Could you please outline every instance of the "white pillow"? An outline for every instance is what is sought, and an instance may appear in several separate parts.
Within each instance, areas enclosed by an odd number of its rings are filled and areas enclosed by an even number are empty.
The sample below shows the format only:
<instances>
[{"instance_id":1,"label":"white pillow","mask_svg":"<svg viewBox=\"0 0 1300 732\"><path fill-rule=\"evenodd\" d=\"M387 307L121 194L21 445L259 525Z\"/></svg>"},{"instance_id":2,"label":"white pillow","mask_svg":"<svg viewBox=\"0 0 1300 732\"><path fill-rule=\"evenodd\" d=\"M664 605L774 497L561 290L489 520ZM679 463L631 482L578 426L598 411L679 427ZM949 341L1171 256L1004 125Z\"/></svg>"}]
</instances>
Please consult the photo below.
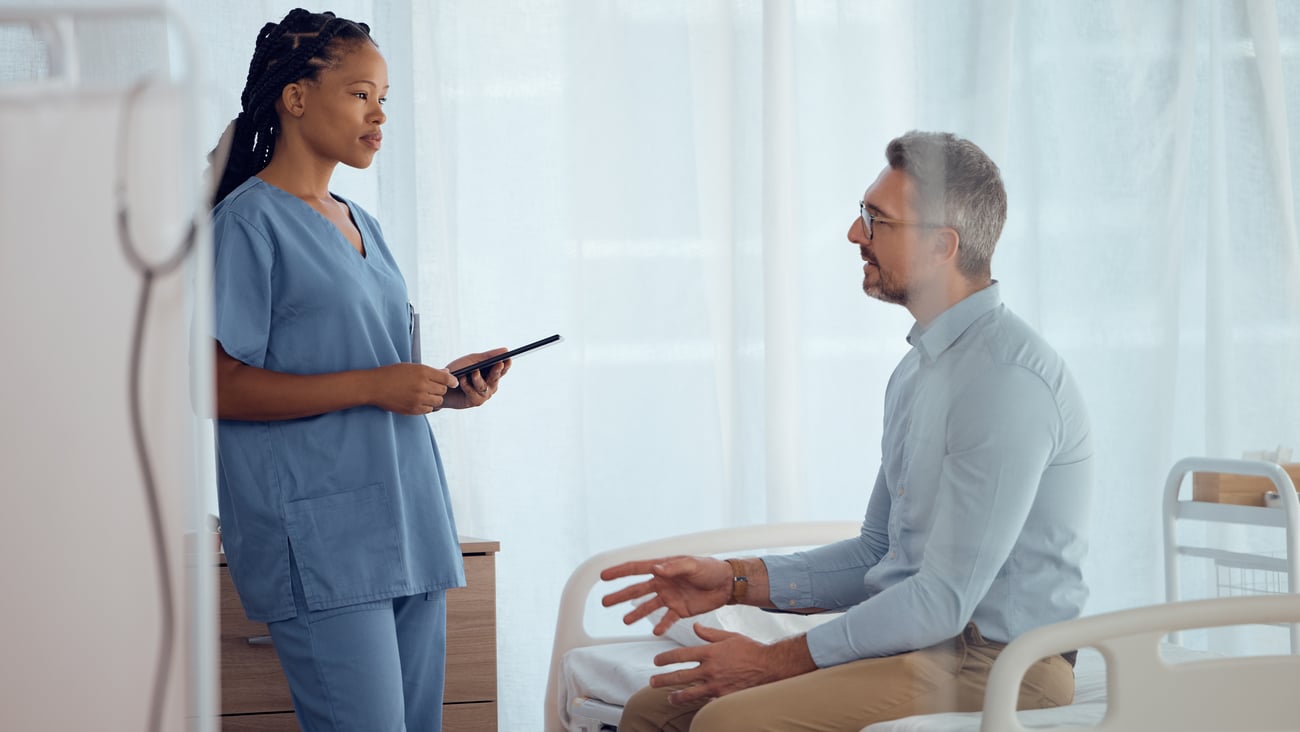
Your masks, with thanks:
<instances>
[{"instance_id":1,"label":"white pillow","mask_svg":"<svg viewBox=\"0 0 1300 732\"><path fill-rule=\"evenodd\" d=\"M729 605L711 611L677 621L665 632L664 636L684 646L699 646L707 643L694 632L695 623L742 634L765 644L770 644L778 640L803 633L840 615L840 613L824 613L813 615L773 612L767 612L751 606ZM646 619L653 627L662 617L666 610L661 608L651 613Z\"/></svg>"}]
</instances>

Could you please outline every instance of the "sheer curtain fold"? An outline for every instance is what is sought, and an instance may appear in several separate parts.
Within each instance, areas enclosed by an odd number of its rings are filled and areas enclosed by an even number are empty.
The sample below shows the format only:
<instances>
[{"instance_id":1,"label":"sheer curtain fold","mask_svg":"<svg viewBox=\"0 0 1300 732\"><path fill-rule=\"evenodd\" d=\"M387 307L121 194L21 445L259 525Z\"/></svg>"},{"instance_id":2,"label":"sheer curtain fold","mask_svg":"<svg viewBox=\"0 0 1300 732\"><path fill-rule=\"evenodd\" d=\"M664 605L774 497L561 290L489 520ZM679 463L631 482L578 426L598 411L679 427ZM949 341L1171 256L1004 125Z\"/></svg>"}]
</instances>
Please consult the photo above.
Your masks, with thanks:
<instances>
[{"instance_id":1,"label":"sheer curtain fold","mask_svg":"<svg viewBox=\"0 0 1300 732\"><path fill-rule=\"evenodd\" d=\"M1268 2L1254 2L1247 5L1247 21L1255 51L1255 63L1262 92L1261 98L1267 145L1275 154L1268 158L1271 177L1275 183L1274 193L1279 204L1278 219L1281 235L1281 262L1286 280L1293 282L1300 278L1300 237L1297 233L1296 214L1297 196L1294 181L1292 142L1296 99L1288 94L1282 45L1283 35L1280 28L1276 4ZM1294 313L1300 300L1300 292L1291 289L1288 299ZM1294 52L1293 48L1286 59L1294 66ZM1291 43L1295 40L1289 35L1285 38Z\"/></svg>"},{"instance_id":2,"label":"sheer curtain fold","mask_svg":"<svg viewBox=\"0 0 1300 732\"><path fill-rule=\"evenodd\" d=\"M801 270L799 252L796 246L801 209L798 191L800 170L795 163L799 143L796 130L799 120L797 98L794 87L797 60L795 6L790 3L767 3L763 11L762 80L762 155L758 170L762 181L761 211L763 264L763 346L764 388L760 396L764 403L765 517L769 520L789 520L802 514L807 496L802 478L801 424L804 418L799 399L806 367L799 348L803 281L795 275Z\"/></svg>"},{"instance_id":3,"label":"sheer curtain fold","mask_svg":"<svg viewBox=\"0 0 1300 732\"><path fill-rule=\"evenodd\" d=\"M719 446L717 458L720 474L716 488L725 511L735 516L746 516L747 509L740 465L742 458L739 441L744 429L737 407L741 396L735 382L744 341L738 325L738 282L735 274L738 256L736 217L752 210L734 197L735 172L732 162L740 147L728 138L737 118L733 97L737 86L738 25L727 3L720 2L698 3L687 18L689 68L696 71L690 75L691 145L693 160L694 196L698 203L700 239L704 247L703 279L706 284L706 309L711 345L711 381L719 386L715 393Z\"/></svg>"},{"instance_id":4,"label":"sheer curtain fold","mask_svg":"<svg viewBox=\"0 0 1300 732\"><path fill-rule=\"evenodd\" d=\"M407 0L393 4L354 2L334 10L372 23L394 80L387 140L376 171L339 177L340 191L377 208L423 313L425 360L438 365L461 353L562 332L567 342L517 360L501 393L486 409L434 416L463 533L499 539L501 729L538 728L554 610L568 570L594 551L672 533L763 521L860 517L878 465L883 391L912 321L898 308L870 301L861 292L861 259L845 238L859 198L883 166L887 140L911 128L951 130L982 145L1002 167L1010 198L1009 218L993 264L1007 302L1063 353L1087 395L1099 449L1089 575L1092 612L1160 601L1159 492L1169 465L1184 454L1239 456L1242 450L1300 444L1300 248L1296 230L1295 135L1300 128L1300 11L1277 2L837 2L833 0L573 3L560 0ZM219 84L237 98L255 30L293 5L273 2L236 13L187 0L176 4L204 20ZM619 628L619 612L598 611L602 631Z\"/></svg>"}]
</instances>

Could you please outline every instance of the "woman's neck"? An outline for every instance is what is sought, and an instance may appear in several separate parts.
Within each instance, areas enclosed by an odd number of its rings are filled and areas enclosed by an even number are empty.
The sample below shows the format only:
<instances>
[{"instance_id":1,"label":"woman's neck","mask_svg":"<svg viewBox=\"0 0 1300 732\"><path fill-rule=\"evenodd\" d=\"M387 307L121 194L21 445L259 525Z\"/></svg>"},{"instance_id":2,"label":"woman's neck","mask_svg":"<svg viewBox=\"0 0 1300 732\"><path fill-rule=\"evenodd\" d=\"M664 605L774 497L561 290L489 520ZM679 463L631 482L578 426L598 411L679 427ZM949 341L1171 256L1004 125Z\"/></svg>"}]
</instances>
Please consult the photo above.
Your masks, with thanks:
<instances>
[{"instance_id":1,"label":"woman's neck","mask_svg":"<svg viewBox=\"0 0 1300 732\"><path fill-rule=\"evenodd\" d=\"M327 162L314 157L296 154L291 150L282 150L277 148L269 164L256 175L262 180L303 199L330 200L329 185L334 170L337 165L336 161Z\"/></svg>"}]
</instances>

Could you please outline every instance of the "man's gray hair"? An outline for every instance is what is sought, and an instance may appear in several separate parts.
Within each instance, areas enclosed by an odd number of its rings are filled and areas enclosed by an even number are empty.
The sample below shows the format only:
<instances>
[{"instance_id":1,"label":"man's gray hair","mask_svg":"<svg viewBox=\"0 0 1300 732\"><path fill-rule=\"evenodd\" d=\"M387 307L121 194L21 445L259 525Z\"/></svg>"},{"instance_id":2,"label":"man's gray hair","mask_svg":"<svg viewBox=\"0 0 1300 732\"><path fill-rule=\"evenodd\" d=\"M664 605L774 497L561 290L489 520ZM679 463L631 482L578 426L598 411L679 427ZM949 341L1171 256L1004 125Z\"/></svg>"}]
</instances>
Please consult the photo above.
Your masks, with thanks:
<instances>
[{"instance_id":1,"label":"man's gray hair","mask_svg":"<svg viewBox=\"0 0 1300 732\"><path fill-rule=\"evenodd\" d=\"M886 155L890 167L908 173L916 186L916 198L912 203L922 221L951 227L959 233L958 268L969 278L989 277L991 259L1006 218L1007 198L998 167L977 145L949 133L923 132L914 130L892 140L887 146Z\"/></svg>"}]
</instances>

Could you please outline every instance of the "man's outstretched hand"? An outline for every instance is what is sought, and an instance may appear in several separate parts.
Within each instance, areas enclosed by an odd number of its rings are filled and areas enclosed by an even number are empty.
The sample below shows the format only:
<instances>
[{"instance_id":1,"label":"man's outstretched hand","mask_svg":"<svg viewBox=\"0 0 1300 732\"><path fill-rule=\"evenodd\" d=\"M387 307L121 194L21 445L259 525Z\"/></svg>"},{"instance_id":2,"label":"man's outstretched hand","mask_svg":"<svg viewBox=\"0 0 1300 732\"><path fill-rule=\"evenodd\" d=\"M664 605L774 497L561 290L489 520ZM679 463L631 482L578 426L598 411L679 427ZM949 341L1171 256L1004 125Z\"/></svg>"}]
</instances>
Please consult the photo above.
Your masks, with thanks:
<instances>
[{"instance_id":1,"label":"man's outstretched hand","mask_svg":"<svg viewBox=\"0 0 1300 732\"><path fill-rule=\"evenodd\" d=\"M654 634L661 635L677 620L713 610L726 604L731 599L732 573L728 562L710 557L676 556L656 559L632 561L607 568L601 572L600 578L607 581L621 578L649 574L650 578L604 596L601 603L606 607L651 596L624 616L624 624L630 624L661 608L667 610L653 630Z\"/></svg>"}]
</instances>

